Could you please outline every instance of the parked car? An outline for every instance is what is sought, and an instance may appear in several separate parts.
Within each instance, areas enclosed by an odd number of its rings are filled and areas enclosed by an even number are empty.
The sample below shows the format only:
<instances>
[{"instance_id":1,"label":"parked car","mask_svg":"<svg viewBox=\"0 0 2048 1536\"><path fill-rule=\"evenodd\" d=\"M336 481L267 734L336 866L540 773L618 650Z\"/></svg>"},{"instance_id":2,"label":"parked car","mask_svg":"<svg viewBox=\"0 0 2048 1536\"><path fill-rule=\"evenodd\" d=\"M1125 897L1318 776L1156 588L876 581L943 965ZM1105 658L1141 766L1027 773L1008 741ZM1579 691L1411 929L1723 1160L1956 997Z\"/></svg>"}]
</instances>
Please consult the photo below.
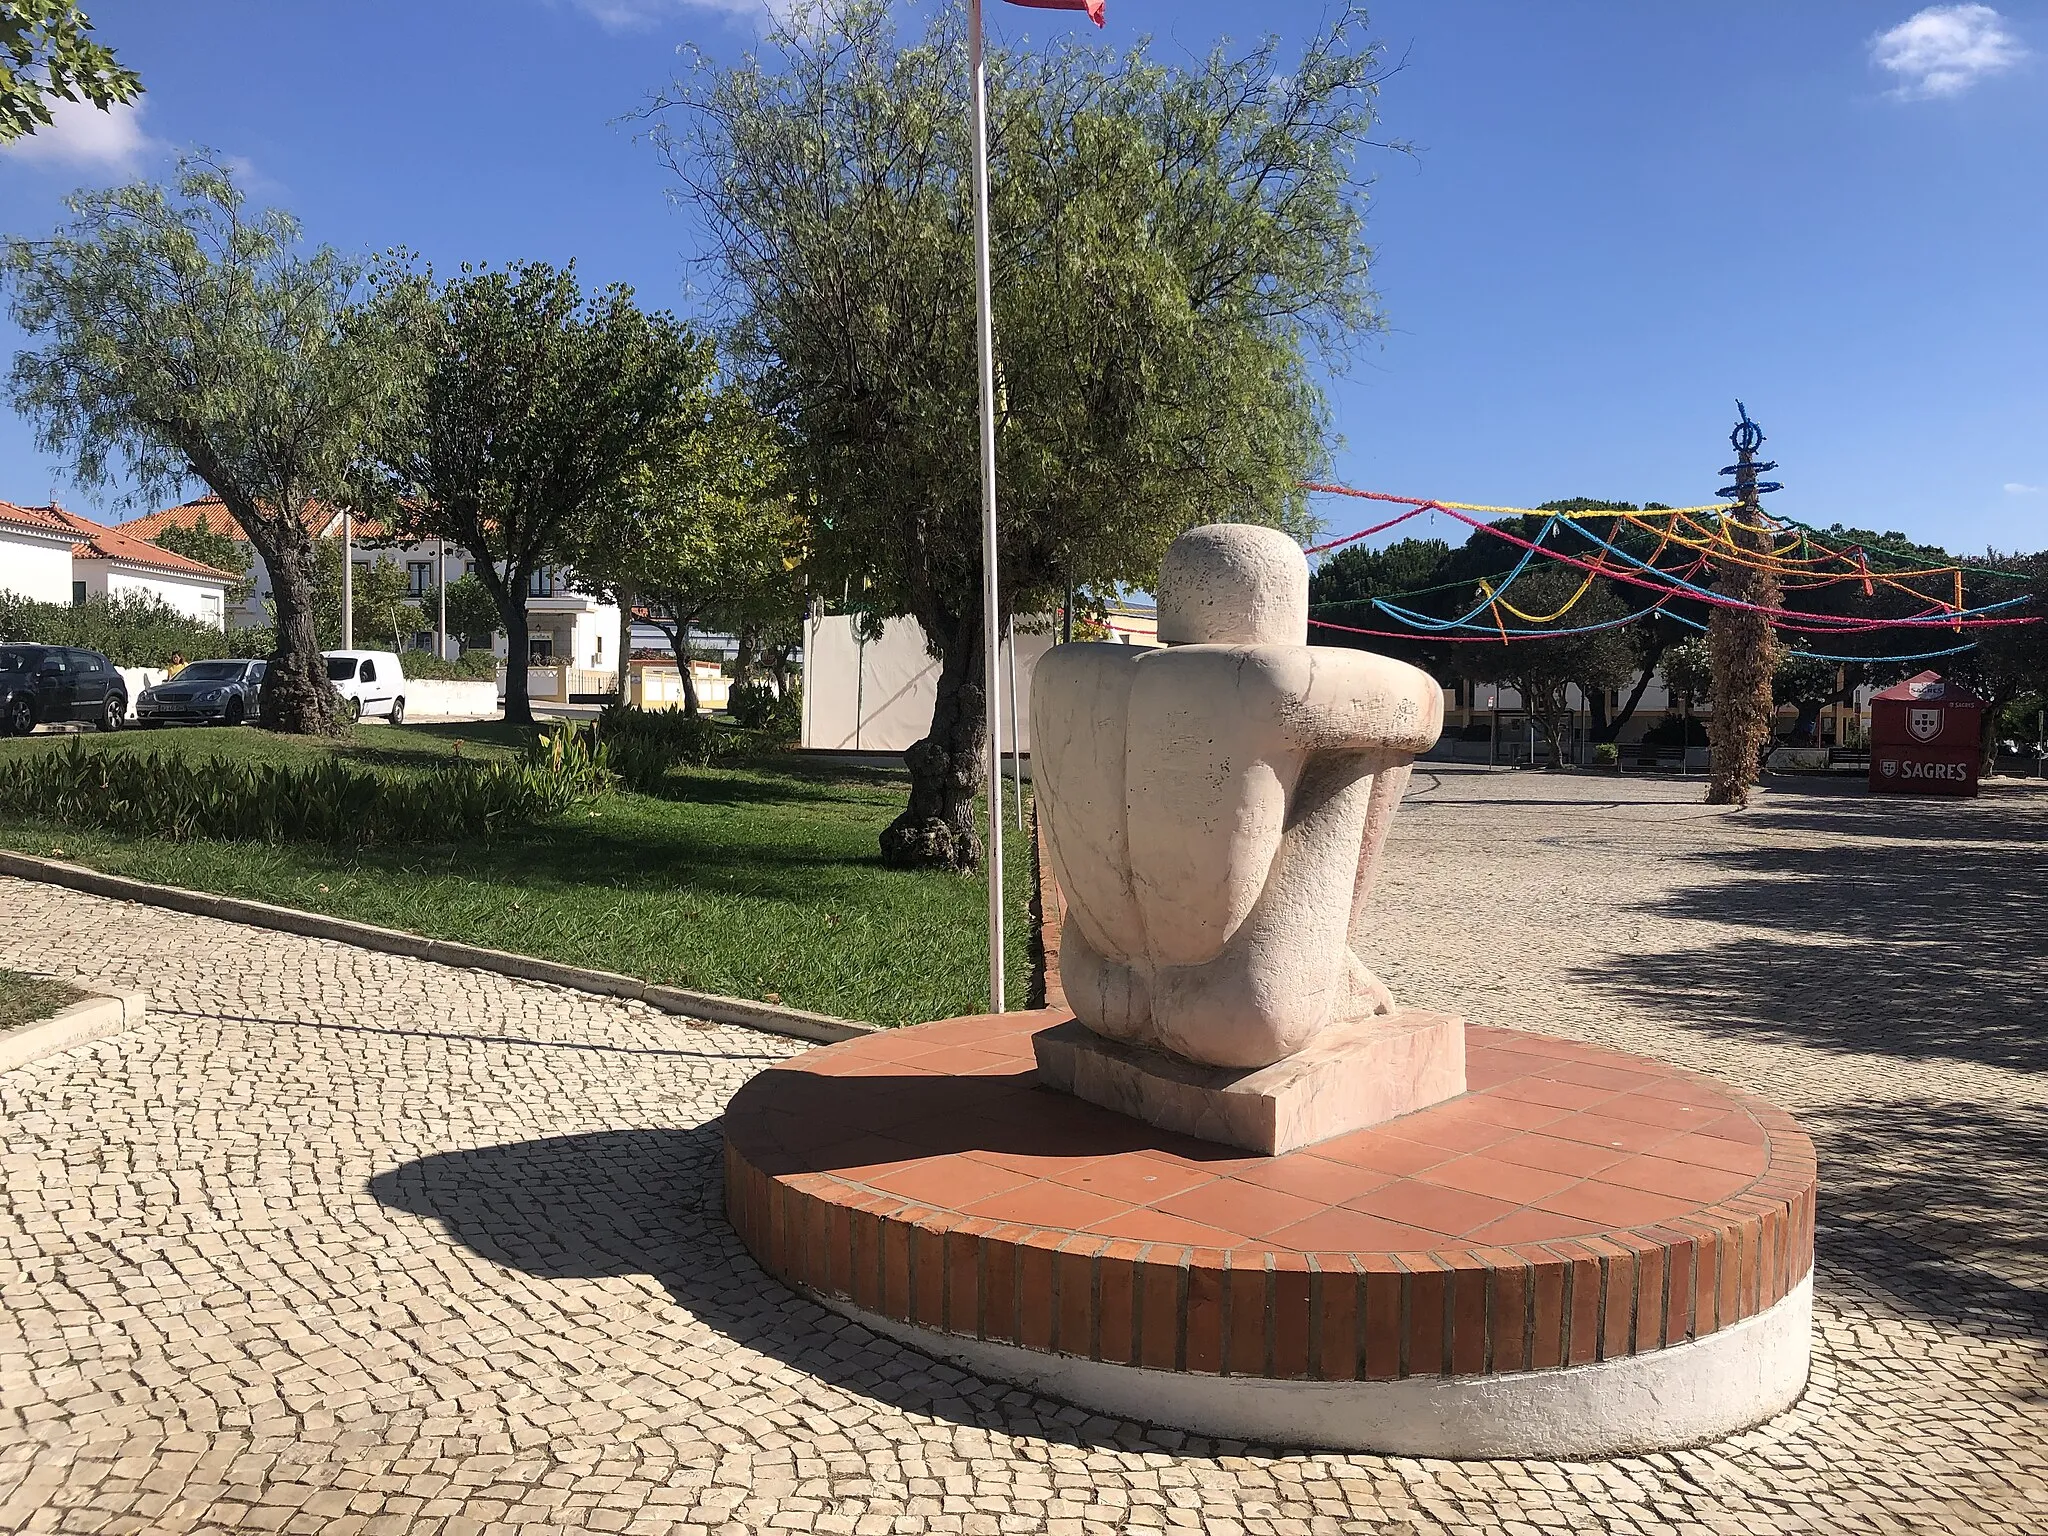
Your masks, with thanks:
<instances>
[{"instance_id":1,"label":"parked car","mask_svg":"<svg viewBox=\"0 0 2048 1536\"><path fill-rule=\"evenodd\" d=\"M146 726L170 723L238 725L257 714L266 661L241 659L200 661L187 664L173 677L142 690L135 703L138 722Z\"/></svg>"},{"instance_id":2,"label":"parked car","mask_svg":"<svg viewBox=\"0 0 2048 1536\"><path fill-rule=\"evenodd\" d=\"M128 714L127 686L115 666L102 653L65 647L12 643L0 644L0 733L27 736L37 725L86 720L105 732L119 729Z\"/></svg>"},{"instance_id":3,"label":"parked car","mask_svg":"<svg viewBox=\"0 0 2048 1536\"><path fill-rule=\"evenodd\" d=\"M351 720L384 715L394 725L404 723L406 681L397 654L386 651L338 650L324 652L330 681L340 695Z\"/></svg>"}]
</instances>

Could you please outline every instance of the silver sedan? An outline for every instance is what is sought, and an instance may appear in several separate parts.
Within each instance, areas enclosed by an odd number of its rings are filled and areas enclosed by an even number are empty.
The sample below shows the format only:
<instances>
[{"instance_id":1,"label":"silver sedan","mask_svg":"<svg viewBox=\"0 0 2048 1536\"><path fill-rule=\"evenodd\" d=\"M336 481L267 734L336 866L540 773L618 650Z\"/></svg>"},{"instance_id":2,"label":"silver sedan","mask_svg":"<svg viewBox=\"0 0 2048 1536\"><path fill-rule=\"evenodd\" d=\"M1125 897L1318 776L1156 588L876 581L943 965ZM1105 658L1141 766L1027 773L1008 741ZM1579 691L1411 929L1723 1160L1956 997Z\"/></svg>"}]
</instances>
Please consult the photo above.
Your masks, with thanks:
<instances>
[{"instance_id":1,"label":"silver sedan","mask_svg":"<svg viewBox=\"0 0 2048 1536\"><path fill-rule=\"evenodd\" d=\"M256 715L266 663L260 660L210 660L190 663L174 677L143 690L136 700L136 718L143 725L220 723L235 726Z\"/></svg>"}]
</instances>

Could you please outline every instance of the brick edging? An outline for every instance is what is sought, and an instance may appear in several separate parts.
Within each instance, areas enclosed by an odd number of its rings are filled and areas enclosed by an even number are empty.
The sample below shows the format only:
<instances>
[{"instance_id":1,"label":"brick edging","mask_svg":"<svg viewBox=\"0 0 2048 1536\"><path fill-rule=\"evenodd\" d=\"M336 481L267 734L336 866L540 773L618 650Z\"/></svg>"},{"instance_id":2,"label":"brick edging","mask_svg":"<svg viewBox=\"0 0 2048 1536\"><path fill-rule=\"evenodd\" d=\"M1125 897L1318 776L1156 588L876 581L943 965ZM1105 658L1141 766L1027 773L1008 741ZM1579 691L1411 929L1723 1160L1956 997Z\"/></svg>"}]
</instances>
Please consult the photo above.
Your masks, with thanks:
<instances>
[{"instance_id":1,"label":"brick edging","mask_svg":"<svg viewBox=\"0 0 2048 1536\"><path fill-rule=\"evenodd\" d=\"M1049 851L1042 823L1042 802L1034 799L1032 823L1032 863L1034 887L1031 911L1034 926L1032 947L1033 983L1031 1000L1036 1007L1063 1009L1068 1007L1060 974L1060 951L1065 909L1063 895L1050 868Z\"/></svg>"},{"instance_id":2,"label":"brick edging","mask_svg":"<svg viewBox=\"0 0 2048 1536\"><path fill-rule=\"evenodd\" d=\"M781 1006L646 982L639 978L425 936L268 903L141 881L55 860L0 849L0 874L57 885L98 895L460 967L602 995L642 1001L666 1013L816 1042L835 1043L875 1033L877 1026Z\"/></svg>"},{"instance_id":3,"label":"brick edging","mask_svg":"<svg viewBox=\"0 0 2048 1536\"><path fill-rule=\"evenodd\" d=\"M7 1071L122 1031L145 1020L149 994L140 990L106 990L75 981L70 984L89 995L46 1018L0 1034L0 1071Z\"/></svg>"}]
</instances>

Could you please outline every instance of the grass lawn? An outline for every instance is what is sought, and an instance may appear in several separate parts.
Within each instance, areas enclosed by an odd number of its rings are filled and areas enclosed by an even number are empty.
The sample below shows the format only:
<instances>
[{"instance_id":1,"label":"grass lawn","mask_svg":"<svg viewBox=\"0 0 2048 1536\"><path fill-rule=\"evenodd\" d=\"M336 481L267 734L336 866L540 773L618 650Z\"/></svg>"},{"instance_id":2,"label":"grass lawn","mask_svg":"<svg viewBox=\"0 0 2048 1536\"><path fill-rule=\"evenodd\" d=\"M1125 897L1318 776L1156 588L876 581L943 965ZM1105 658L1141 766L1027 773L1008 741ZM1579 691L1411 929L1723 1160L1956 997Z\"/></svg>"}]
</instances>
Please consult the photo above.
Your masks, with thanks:
<instances>
[{"instance_id":1,"label":"grass lawn","mask_svg":"<svg viewBox=\"0 0 2048 1536\"><path fill-rule=\"evenodd\" d=\"M142 879L251 898L676 984L892 1025L974 1011L986 1006L985 884L980 879L888 870L880 864L876 837L904 804L903 775L812 763L792 754L766 757L744 767L673 771L658 794L610 794L563 821L522 830L485 845L364 849L135 839L41 822L0 821L0 845ZM515 752L522 733L498 723L359 727L352 742L324 743L241 728L173 728L85 738L88 749L291 762L333 753L382 771L404 772L445 761L457 748L475 758ZM1021 1003L1028 983L1028 850L1013 823L1006 838L1008 990ZM64 748L65 737L44 735L0 741L0 757Z\"/></svg>"},{"instance_id":2,"label":"grass lawn","mask_svg":"<svg viewBox=\"0 0 2048 1536\"><path fill-rule=\"evenodd\" d=\"M0 968L0 1034L46 1018L87 995L64 983Z\"/></svg>"}]
</instances>

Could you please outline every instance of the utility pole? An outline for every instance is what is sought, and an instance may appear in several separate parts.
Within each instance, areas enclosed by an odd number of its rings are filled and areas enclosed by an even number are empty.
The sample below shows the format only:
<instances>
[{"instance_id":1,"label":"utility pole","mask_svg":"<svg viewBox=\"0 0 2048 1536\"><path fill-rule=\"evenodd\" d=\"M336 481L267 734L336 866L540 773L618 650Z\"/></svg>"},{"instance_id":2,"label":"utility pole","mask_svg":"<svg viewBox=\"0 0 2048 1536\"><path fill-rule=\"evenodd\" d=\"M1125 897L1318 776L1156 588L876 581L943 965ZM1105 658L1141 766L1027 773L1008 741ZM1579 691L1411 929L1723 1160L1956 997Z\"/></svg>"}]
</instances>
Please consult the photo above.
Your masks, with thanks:
<instances>
[{"instance_id":1,"label":"utility pole","mask_svg":"<svg viewBox=\"0 0 2048 1536\"><path fill-rule=\"evenodd\" d=\"M447 626L445 538L437 537L436 564L437 617L436 622L436 660L447 661Z\"/></svg>"},{"instance_id":2,"label":"utility pole","mask_svg":"<svg viewBox=\"0 0 2048 1536\"><path fill-rule=\"evenodd\" d=\"M353 630L353 526L352 513L344 509L343 518L342 606L342 650L354 649Z\"/></svg>"}]
</instances>

